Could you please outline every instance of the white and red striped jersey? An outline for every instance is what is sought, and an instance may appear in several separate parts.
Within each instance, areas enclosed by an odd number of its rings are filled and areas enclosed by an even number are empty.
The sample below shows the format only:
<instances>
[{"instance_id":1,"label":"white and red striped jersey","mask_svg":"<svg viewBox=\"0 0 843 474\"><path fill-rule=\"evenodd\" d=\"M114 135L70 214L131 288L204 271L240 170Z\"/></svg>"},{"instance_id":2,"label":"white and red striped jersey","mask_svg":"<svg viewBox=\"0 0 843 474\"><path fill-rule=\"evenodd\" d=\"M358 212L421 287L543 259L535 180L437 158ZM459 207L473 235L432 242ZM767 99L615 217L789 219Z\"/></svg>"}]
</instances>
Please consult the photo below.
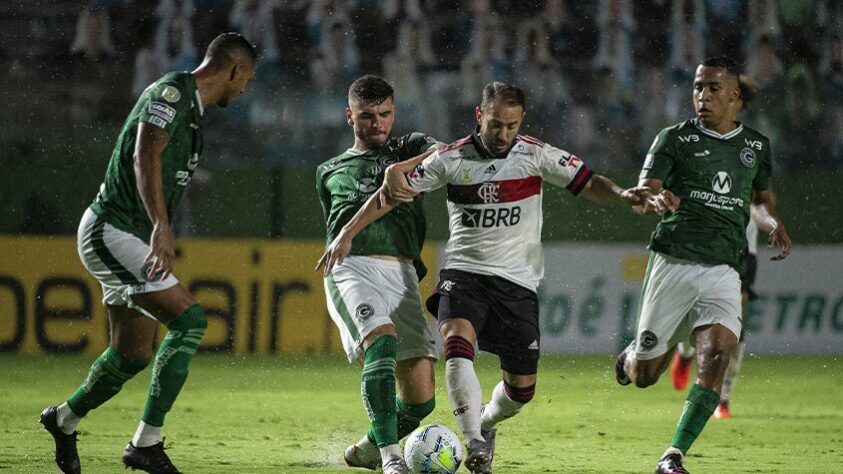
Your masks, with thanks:
<instances>
[{"instance_id":1,"label":"white and red striped jersey","mask_svg":"<svg viewBox=\"0 0 843 474\"><path fill-rule=\"evenodd\" d=\"M593 173L578 157L528 136L519 135L506 157L498 158L489 155L476 132L471 135L436 151L425 159L408 177L410 184L422 192L428 192L447 185L450 237L446 246L444 268L500 277L535 291L543 277L544 263L541 236L543 218L541 193L543 180L564 188L576 195L586 186Z\"/></svg>"}]
</instances>

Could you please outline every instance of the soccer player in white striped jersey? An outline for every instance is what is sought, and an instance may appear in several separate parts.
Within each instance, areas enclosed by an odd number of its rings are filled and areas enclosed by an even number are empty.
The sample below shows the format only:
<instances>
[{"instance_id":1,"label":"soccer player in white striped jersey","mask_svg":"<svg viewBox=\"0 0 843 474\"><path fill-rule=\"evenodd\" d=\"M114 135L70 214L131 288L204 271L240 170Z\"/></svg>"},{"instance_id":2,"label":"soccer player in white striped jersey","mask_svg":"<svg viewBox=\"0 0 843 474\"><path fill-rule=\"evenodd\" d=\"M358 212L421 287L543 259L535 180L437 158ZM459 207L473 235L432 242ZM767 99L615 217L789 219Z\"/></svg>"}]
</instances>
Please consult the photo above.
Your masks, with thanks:
<instances>
[{"instance_id":1,"label":"soccer player in white striped jersey","mask_svg":"<svg viewBox=\"0 0 843 474\"><path fill-rule=\"evenodd\" d=\"M429 155L393 165L387 171L390 191L382 187L378 193L402 201L412 200L417 194L447 186L450 233L437 291L427 301L428 310L438 316L440 333L445 346L447 392L459 427L467 444L466 467L475 474L491 474L497 423L516 415L534 397L540 348L537 289L544 270L541 240L542 214L542 183L546 181L600 203L636 205L646 203L651 196L646 188L622 189L605 177L595 174L576 156L531 137L517 134L525 116L525 96L517 86L494 81L484 88L480 106L476 108L477 129L471 135ZM362 208L328 249L328 267L348 254L353 236L392 208L376 194ZM475 347L499 355L502 379L493 390L490 401L484 406L480 383L474 370Z\"/></svg>"}]
</instances>

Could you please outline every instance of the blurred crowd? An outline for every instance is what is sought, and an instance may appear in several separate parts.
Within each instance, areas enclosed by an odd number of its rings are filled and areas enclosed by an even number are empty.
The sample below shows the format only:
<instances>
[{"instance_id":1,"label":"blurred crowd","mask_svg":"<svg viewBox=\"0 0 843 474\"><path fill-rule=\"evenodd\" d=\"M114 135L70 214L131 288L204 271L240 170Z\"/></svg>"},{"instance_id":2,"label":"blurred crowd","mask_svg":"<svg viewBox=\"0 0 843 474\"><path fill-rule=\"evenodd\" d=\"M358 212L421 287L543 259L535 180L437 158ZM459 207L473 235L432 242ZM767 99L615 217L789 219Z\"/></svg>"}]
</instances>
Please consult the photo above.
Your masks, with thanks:
<instances>
[{"instance_id":1,"label":"blurred crowd","mask_svg":"<svg viewBox=\"0 0 843 474\"><path fill-rule=\"evenodd\" d=\"M110 84L98 94L118 95L131 101L151 82L168 70L189 70L197 65L208 42L221 31L238 30L258 46L261 58L257 80L232 113L218 116L226 131L247 141L250 159L282 164L315 165L352 144L343 113L348 83L363 72L384 75L396 89L397 114L396 133L419 129L447 142L465 135L473 129L473 111L485 83L495 80L517 83L527 92L528 115L525 132L581 155L598 170L638 168L657 130L693 116L691 97L694 70L702 58L715 55L733 56L757 85L759 92L742 119L772 138L777 170L797 172L806 169L839 170L843 157L843 2L834 0L186 0L92 0L62 11L73 16L74 30L61 44L42 35L55 49L13 48L4 40L0 58L37 61L69 55L71 61L87 70L130 70L130 80L115 83L108 73L93 78ZM39 29L49 28L50 14L30 19L30 31L37 41ZM34 7L45 2L22 0L20 8ZM78 114L91 113L76 104Z\"/></svg>"}]
</instances>

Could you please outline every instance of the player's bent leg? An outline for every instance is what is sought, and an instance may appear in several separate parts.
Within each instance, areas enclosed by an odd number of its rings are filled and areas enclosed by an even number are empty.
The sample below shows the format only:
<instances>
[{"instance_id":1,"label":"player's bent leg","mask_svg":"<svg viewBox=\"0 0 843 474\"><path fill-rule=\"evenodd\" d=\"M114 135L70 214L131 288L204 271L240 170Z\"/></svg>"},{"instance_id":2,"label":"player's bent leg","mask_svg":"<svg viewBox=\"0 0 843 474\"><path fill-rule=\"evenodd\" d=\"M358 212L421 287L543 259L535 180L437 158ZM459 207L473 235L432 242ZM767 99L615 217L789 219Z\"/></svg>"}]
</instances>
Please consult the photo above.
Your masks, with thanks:
<instances>
[{"instance_id":1,"label":"player's bent leg","mask_svg":"<svg viewBox=\"0 0 843 474\"><path fill-rule=\"evenodd\" d=\"M187 378L189 364L196 353L207 327L207 320L204 312L187 290L180 285L176 285L164 290L132 295L133 303L143 308L165 324L169 331L159 347L153 367L152 379L146 404L140 424L132 440L123 452L123 461L126 466L151 472L172 473L178 472L164 451L161 431L166 414L170 411Z\"/></svg>"},{"instance_id":2,"label":"player's bent leg","mask_svg":"<svg viewBox=\"0 0 843 474\"><path fill-rule=\"evenodd\" d=\"M65 402L57 407L49 407L42 412L40 421L55 440L55 461L63 473L80 472L80 463L76 445L77 435L76 428L83 417L90 411L100 406L117 394L122 388L123 384L145 368L150 361L156 322L134 310L119 306L107 306L107 312L109 317L111 332L111 344L92 365L85 381Z\"/></svg>"},{"instance_id":3,"label":"player's bent leg","mask_svg":"<svg viewBox=\"0 0 843 474\"><path fill-rule=\"evenodd\" d=\"M403 438L420 426L423 419L433 412L435 405L434 358L426 357L420 357L399 361L397 365L397 385L398 389L397 406L397 430L399 439Z\"/></svg>"},{"instance_id":4,"label":"player's bent leg","mask_svg":"<svg viewBox=\"0 0 843 474\"><path fill-rule=\"evenodd\" d=\"M731 329L719 324L713 324L696 328L693 334L695 343L698 368L698 381L692 386L686 399L685 407L676 428L670 447L659 462L656 472L672 472L668 470L659 471L660 466L678 466L673 472L687 472L682 467L681 460L701 433L716 408L720 399L719 392L730 355L737 341L737 337Z\"/></svg>"},{"instance_id":5,"label":"player's bent leg","mask_svg":"<svg viewBox=\"0 0 843 474\"><path fill-rule=\"evenodd\" d=\"M668 367L673 357L673 350L669 350L668 352L653 358L644 360L633 358L626 358L626 370L632 382L639 388L645 388L655 384Z\"/></svg>"},{"instance_id":6,"label":"player's bent leg","mask_svg":"<svg viewBox=\"0 0 843 474\"><path fill-rule=\"evenodd\" d=\"M445 374L446 388L456 421L467 443L474 439L482 439L480 432L480 413L482 409L482 394L479 381L474 370L474 364L476 335L473 326L468 320L461 318L445 320L439 328L444 342L445 356Z\"/></svg>"},{"instance_id":7,"label":"player's bent leg","mask_svg":"<svg viewBox=\"0 0 843 474\"><path fill-rule=\"evenodd\" d=\"M673 386L676 390L681 391L685 389L690 379L691 366L695 355L695 349L688 343L684 343L680 342L677 346L676 354L673 358L670 369L670 379Z\"/></svg>"}]
</instances>

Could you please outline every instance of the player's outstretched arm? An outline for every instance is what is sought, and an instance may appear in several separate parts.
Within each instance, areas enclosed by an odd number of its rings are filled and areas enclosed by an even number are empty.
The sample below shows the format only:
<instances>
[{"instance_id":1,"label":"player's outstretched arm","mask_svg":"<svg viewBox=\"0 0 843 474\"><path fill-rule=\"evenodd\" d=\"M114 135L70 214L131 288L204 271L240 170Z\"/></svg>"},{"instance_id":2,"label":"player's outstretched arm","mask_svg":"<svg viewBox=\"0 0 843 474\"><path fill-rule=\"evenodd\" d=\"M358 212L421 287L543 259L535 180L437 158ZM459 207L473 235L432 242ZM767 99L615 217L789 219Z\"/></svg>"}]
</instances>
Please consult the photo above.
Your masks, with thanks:
<instances>
[{"instance_id":1,"label":"player's outstretched arm","mask_svg":"<svg viewBox=\"0 0 843 474\"><path fill-rule=\"evenodd\" d=\"M366 227L386 214L400 203L388 197L381 197L383 191L381 187L374 193L341 230L322 255L317 263L316 270L324 266L323 274L327 276L335 265L341 265L344 259L350 252L353 238Z\"/></svg>"},{"instance_id":2,"label":"player's outstretched arm","mask_svg":"<svg viewBox=\"0 0 843 474\"><path fill-rule=\"evenodd\" d=\"M777 206L775 196L772 190L768 188L762 191L756 190L752 191L751 217L758 227L769 234L768 243L768 248L779 248L779 254L770 259L774 261L779 261L787 258L791 251L792 246L792 242L778 214Z\"/></svg>"},{"instance_id":3,"label":"player's outstretched arm","mask_svg":"<svg viewBox=\"0 0 843 474\"><path fill-rule=\"evenodd\" d=\"M134 153L134 169L137 187L146 212L153 225L153 229L150 238L150 251L144 262L144 268L150 268L147 278L153 280L166 278L173 271L175 255L174 247L169 220L164 202L163 181L161 167L161 156L169 141L170 137L167 131L155 125L142 122L139 125Z\"/></svg>"},{"instance_id":4,"label":"player's outstretched arm","mask_svg":"<svg viewBox=\"0 0 843 474\"><path fill-rule=\"evenodd\" d=\"M412 172L430 155L439 147L433 145L425 152L410 159L390 165L387 168L384 175L384 179L382 199L391 199L400 202L412 202L415 197L419 194L418 190L409 185L407 178L407 174ZM381 204L387 204L383 200Z\"/></svg>"},{"instance_id":5,"label":"player's outstretched arm","mask_svg":"<svg viewBox=\"0 0 843 474\"><path fill-rule=\"evenodd\" d=\"M662 215L668 212L675 212L678 208L681 200L670 191L663 188L663 183L661 180L649 178L640 179L637 187L632 189L645 189L649 193L642 204L633 205L633 210L637 213L643 215L653 213L658 215Z\"/></svg>"},{"instance_id":6,"label":"player's outstretched arm","mask_svg":"<svg viewBox=\"0 0 843 474\"><path fill-rule=\"evenodd\" d=\"M625 189L621 188L608 178L598 174L594 174L581 193L587 198L595 202L603 204L624 204L632 206L638 213L644 213L648 211L662 213L669 209L674 211L679 202L672 193L659 198L650 186L641 183L637 186Z\"/></svg>"}]
</instances>

